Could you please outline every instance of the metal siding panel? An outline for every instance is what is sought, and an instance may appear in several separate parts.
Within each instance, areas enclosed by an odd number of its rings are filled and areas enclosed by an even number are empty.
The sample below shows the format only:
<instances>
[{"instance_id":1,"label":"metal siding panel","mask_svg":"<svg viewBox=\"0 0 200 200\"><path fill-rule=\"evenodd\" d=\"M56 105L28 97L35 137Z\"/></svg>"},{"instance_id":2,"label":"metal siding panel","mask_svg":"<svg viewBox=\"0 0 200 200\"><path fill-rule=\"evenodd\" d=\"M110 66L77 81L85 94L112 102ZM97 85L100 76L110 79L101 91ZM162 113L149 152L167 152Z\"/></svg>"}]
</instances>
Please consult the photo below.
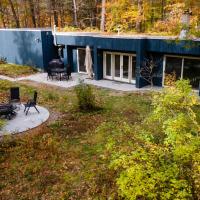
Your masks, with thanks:
<instances>
[{"instance_id":1,"label":"metal siding panel","mask_svg":"<svg viewBox=\"0 0 200 200\"><path fill-rule=\"evenodd\" d=\"M43 58L42 45L41 32L39 31L33 32L35 31L27 31L7 30L0 30L0 42L1 46L0 51L0 55L6 57L8 62L13 63L24 65L29 65L41 68L43 67Z\"/></svg>"},{"instance_id":2,"label":"metal siding panel","mask_svg":"<svg viewBox=\"0 0 200 200\"><path fill-rule=\"evenodd\" d=\"M53 40L53 36L51 31L43 31L41 32L42 38L42 44L43 60L43 67L45 70L48 66L48 63L54 58L56 57L56 48L54 47Z\"/></svg>"}]
</instances>

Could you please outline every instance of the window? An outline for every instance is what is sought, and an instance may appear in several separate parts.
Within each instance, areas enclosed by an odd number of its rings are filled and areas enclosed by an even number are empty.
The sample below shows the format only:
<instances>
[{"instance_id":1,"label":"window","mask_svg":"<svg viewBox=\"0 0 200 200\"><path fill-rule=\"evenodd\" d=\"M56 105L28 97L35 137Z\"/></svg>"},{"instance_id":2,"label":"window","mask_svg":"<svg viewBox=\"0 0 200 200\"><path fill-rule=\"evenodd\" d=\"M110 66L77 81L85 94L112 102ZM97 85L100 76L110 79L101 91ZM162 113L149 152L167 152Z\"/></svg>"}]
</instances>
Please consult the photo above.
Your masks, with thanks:
<instances>
[{"instance_id":1,"label":"window","mask_svg":"<svg viewBox=\"0 0 200 200\"><path fill-rule=\"evenodd\" d=\"M190 80L190 85L191 83L192 87L197 89L199 87L200 77L200 59L191 57L169 56L165 56L164 75L164 81L165 85L167 85L167 81L170 76L171 76L171 79L174 75L176 80L181 79L186 79Z\"/></svg>"},{"instance_id":2,"label":"window","mask_svg":"<svg viewBox=\"0 0 200 200\"><path fill-rule=\"evenodd\" d=\"M185 79L189 79L191 84L194 88L198 88L199 87L200 77L200 60L188 59L184 59L184 63L183 78Z\"/></svg>"}]
</instances>

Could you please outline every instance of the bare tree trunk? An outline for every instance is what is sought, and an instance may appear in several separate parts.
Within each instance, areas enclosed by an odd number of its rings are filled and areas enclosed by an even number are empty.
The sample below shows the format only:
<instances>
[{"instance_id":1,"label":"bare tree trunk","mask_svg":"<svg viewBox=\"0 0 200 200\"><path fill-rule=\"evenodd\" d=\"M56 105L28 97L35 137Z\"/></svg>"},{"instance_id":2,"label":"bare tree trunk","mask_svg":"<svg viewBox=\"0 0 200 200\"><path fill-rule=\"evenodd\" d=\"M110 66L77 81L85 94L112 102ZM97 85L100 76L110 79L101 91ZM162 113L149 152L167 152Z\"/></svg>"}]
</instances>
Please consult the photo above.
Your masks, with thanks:
<instances>
[{"instance_id":1,"label":"bare tree trunk","mask_svg":"<svg viewBox=\"0 0 200 200\"><path fill-rule=\"evenodd\" d=\"M100 29L103 33L105 30L105 22L106 8L106 0L102 0L102 5L101 16L101 20Z\"/></svg>"},{"instance_id":2,"label":"bare tree trunk","mask_svg":"<svg viewBox=\"0 0 200 200\"><path fill-rule=\"evenodd\" d=\"M41 26L40 17L40 4L39 0L38 0L35 2L36 6L35 9L36 7L35 12L35 13L37 20L36 19L37 22L37 26L40 27Z\"/></svg>"},{"instance_id":3,"label":"bare tree trunk","mask_svg":"<svg viewBox=\"0 0 200 200\"><path fill-rule=\"evenodd\" d=\"M57 27L58 25L58 16L56 8L56 4L55 0L51 0L51 4L53 11L53 15L54 23Z\"/></svg>"},{"instance_id":4,"label":"bare tree trunk","mask_svg":"<svg viewBox=\"0 0 200 200\"><path fill-rule=\"evenodd\" d=\"M37 25L36 24L35 12L35 8L34 5L33 0L28 0L29 7L31 15L32 23L33 23L33 27L36 28Z\"/></svg>"},{"instance_id":5,"label":"bare tree trunk","mask_svg":"<svg viewBox=\"0 0 200 200\"><path fill-rule=\"evenodd\" d=\"M165 14L165 9L164 8L165 4L165 0L161 0L161 19L164 20Z\"/></svg>"},{"instance_id":6,"label":"bare tree trunk","mask_svg":"<svg viewBox=\"0 0 200 200\"><path fill-rule=\"evenodd\" d=\"M2 22L4 28L6 28L6 24L4 14L3 8L1 2L0 3L0 18Z\"/></svg>"},{"instance_id":7,"label":"bare tree trunk","mask_svg":"<svg viewBox=\"0 0 200 200\"><path fill-rule=\"evenodd\" d=\"M154 22L154 7L153 0L151 0L150 2L151 6L150 4L151 8L151 24L155 23Z\"/></svg>"},{"instance_id":8,"label":"bare tree trunk","mask_svg":"<svg viewBox=\"0 0 200 200\"><path fill-rule=\"evenodd\" d=\"M142 21L143 15L143 0L138 0L138 18L136 24L136 31L138 32L142 32L142 23L143 19Z\"/></svg>"},{"instance_id":9,"label":"bare tree trunk","mask_svg":"<svg viewBox=\"0 0 200 200\"><path fill-rule=\"evenodd\" d=\"M73 6L74 20L74 26L78 26L77 12L77 7L76 0L73 0Z\"/></svg>"},{"instance_id":10,"label":"bare tree trunk","mask_svg":"<svg viewBox=\"0 0 200 200\"><path fill-rule=\"evenodd\" d=\"M96 27L98 26L97 23L98 7L98 0L95 0L95 1L93 9L93 13L92 11L93 15L92 13L93 18L92 22L93 20L93 26Z\"/></svg>"},{"instance_id":11,"label":"bare tree trunk","mask_svg":"<svg viewBox=\"0 0 200 200\"><path fill-rule=\"evenodd\" d=\"M14 19L16 24L16 28L20 28L20 24L19 19L16 13L12 0L8 0L9 3L13 14Z\"/></svg>"}]
</instances>

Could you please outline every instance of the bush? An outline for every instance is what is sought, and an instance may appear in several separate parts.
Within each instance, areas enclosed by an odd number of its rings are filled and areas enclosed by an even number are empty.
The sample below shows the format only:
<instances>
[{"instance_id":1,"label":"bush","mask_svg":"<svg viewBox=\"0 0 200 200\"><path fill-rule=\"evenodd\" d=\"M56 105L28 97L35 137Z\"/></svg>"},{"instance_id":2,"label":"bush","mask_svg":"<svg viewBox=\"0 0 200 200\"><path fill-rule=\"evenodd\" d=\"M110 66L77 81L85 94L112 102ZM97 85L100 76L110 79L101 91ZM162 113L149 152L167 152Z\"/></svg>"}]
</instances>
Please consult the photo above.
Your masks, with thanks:
<instances>
[{"instance_id":1,"label":"bush","mask_svg":"<svg viewBox=\"0 0 200 200\"><path fill-rule=\"evenodd\" d=\"M85 84L82 80L78 86L76 86L75 90L78 100L78 106L80 110L84 111L88 111L95 110L97 107L95 99L95 95L94 94L91 86L86 84Z\"/></svg>"},{"instance_id":2,"label":"bush","mask_svg":"<svg viewBox=\"0 0 200 200\"><path fill-rule=\"evenodd\" d=\"M0 130L1 130L5 123L5 121L1 119L0 120Z\"/></svg>"},{"instance_id":3,"label":"bush","mask_svg":"<svg viewBox=\"0 0 200 200\"><path fill-rule=\"evenodd\" d=\"M5 57L0 57L0 64L6 64L7 62L7 58Z\"/></svg>"},{"instance_id":4,"label":"bush","mask_svg":"<svg viewBox=\"0 0 200 200\"><path fill-rule=\"evenodd\" d=\"M120 149L115 147L116 145L108 145L109 146L115 146L112 150L112 160L110 166L113 169L119 174L116 181L118 188L119 195L126 199L131 199L135 200L140 199L157 199L164 200L177 199L181 200L185 199L200 199L200 135L199 137L200 127L195 111L195 107L199 105L197 97L193 94L189 81L184 80L180 81L177 81L174 87L167 88L160 94L154 96L153 101L154 110L150 117L147 118L144 124L140 127L135 128L134 138L129 137L129 140L126 146L130 146L128 151L124 151L125 147ZM126 130L122 130L126 133L127 127Z\"/></svg>"}]
</instances>

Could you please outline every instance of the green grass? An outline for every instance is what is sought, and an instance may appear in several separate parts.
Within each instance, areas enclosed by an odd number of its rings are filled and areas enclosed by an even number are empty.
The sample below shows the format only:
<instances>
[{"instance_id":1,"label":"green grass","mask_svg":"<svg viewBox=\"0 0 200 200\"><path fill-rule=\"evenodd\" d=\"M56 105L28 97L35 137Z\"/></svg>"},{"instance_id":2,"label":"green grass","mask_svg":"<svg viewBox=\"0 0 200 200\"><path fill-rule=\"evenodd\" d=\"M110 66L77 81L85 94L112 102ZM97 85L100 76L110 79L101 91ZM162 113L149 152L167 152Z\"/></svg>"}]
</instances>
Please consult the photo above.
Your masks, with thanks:
<instances>
[{"instance_id":1,"label":"green grass","mask_svg":"<svg viewBox=\"0 0 200 200\"><path fill-rule=\"evenodd\" d=\"M33 74L37 72L37 69L34 68L29 66L25 66L13 64L9 64L5 63L7 64L0 64L0 73L1 75L5 75L10 77L14 77L13 78L25 76Z\"/></svg>"},{"instance_id":2,"label":"green grass","mask_svg":"<svg viewBox=\"0 0 200 200\"><path fill-rule=\"evenodd\" d=\"M52 120L47 124L45 124L29 132L29 134L4 137L0 144L0 199L9 200L46 199L50 200L65 199L81 199L85 200L90 199L120 199L117 195L114 180L115 174L107 168L107 163L105 147L111 136L116 134L113 128L125 122L132 125L141 123L151 110L151 94L129 93L121 93L103 89L93 88L94 93L101 102L102 109L89 113L79 111L77 107L77 101L74 89L67 90L41 85L37 85L30 82L19 83L22 101L26 101L28 97L32 94L34 90L38 90L39 100L39 104L46 106L50 111ZM13 83L6 81L0 81L0 102L6 101L9 90Z\"/></svg>"}]
</instances>

